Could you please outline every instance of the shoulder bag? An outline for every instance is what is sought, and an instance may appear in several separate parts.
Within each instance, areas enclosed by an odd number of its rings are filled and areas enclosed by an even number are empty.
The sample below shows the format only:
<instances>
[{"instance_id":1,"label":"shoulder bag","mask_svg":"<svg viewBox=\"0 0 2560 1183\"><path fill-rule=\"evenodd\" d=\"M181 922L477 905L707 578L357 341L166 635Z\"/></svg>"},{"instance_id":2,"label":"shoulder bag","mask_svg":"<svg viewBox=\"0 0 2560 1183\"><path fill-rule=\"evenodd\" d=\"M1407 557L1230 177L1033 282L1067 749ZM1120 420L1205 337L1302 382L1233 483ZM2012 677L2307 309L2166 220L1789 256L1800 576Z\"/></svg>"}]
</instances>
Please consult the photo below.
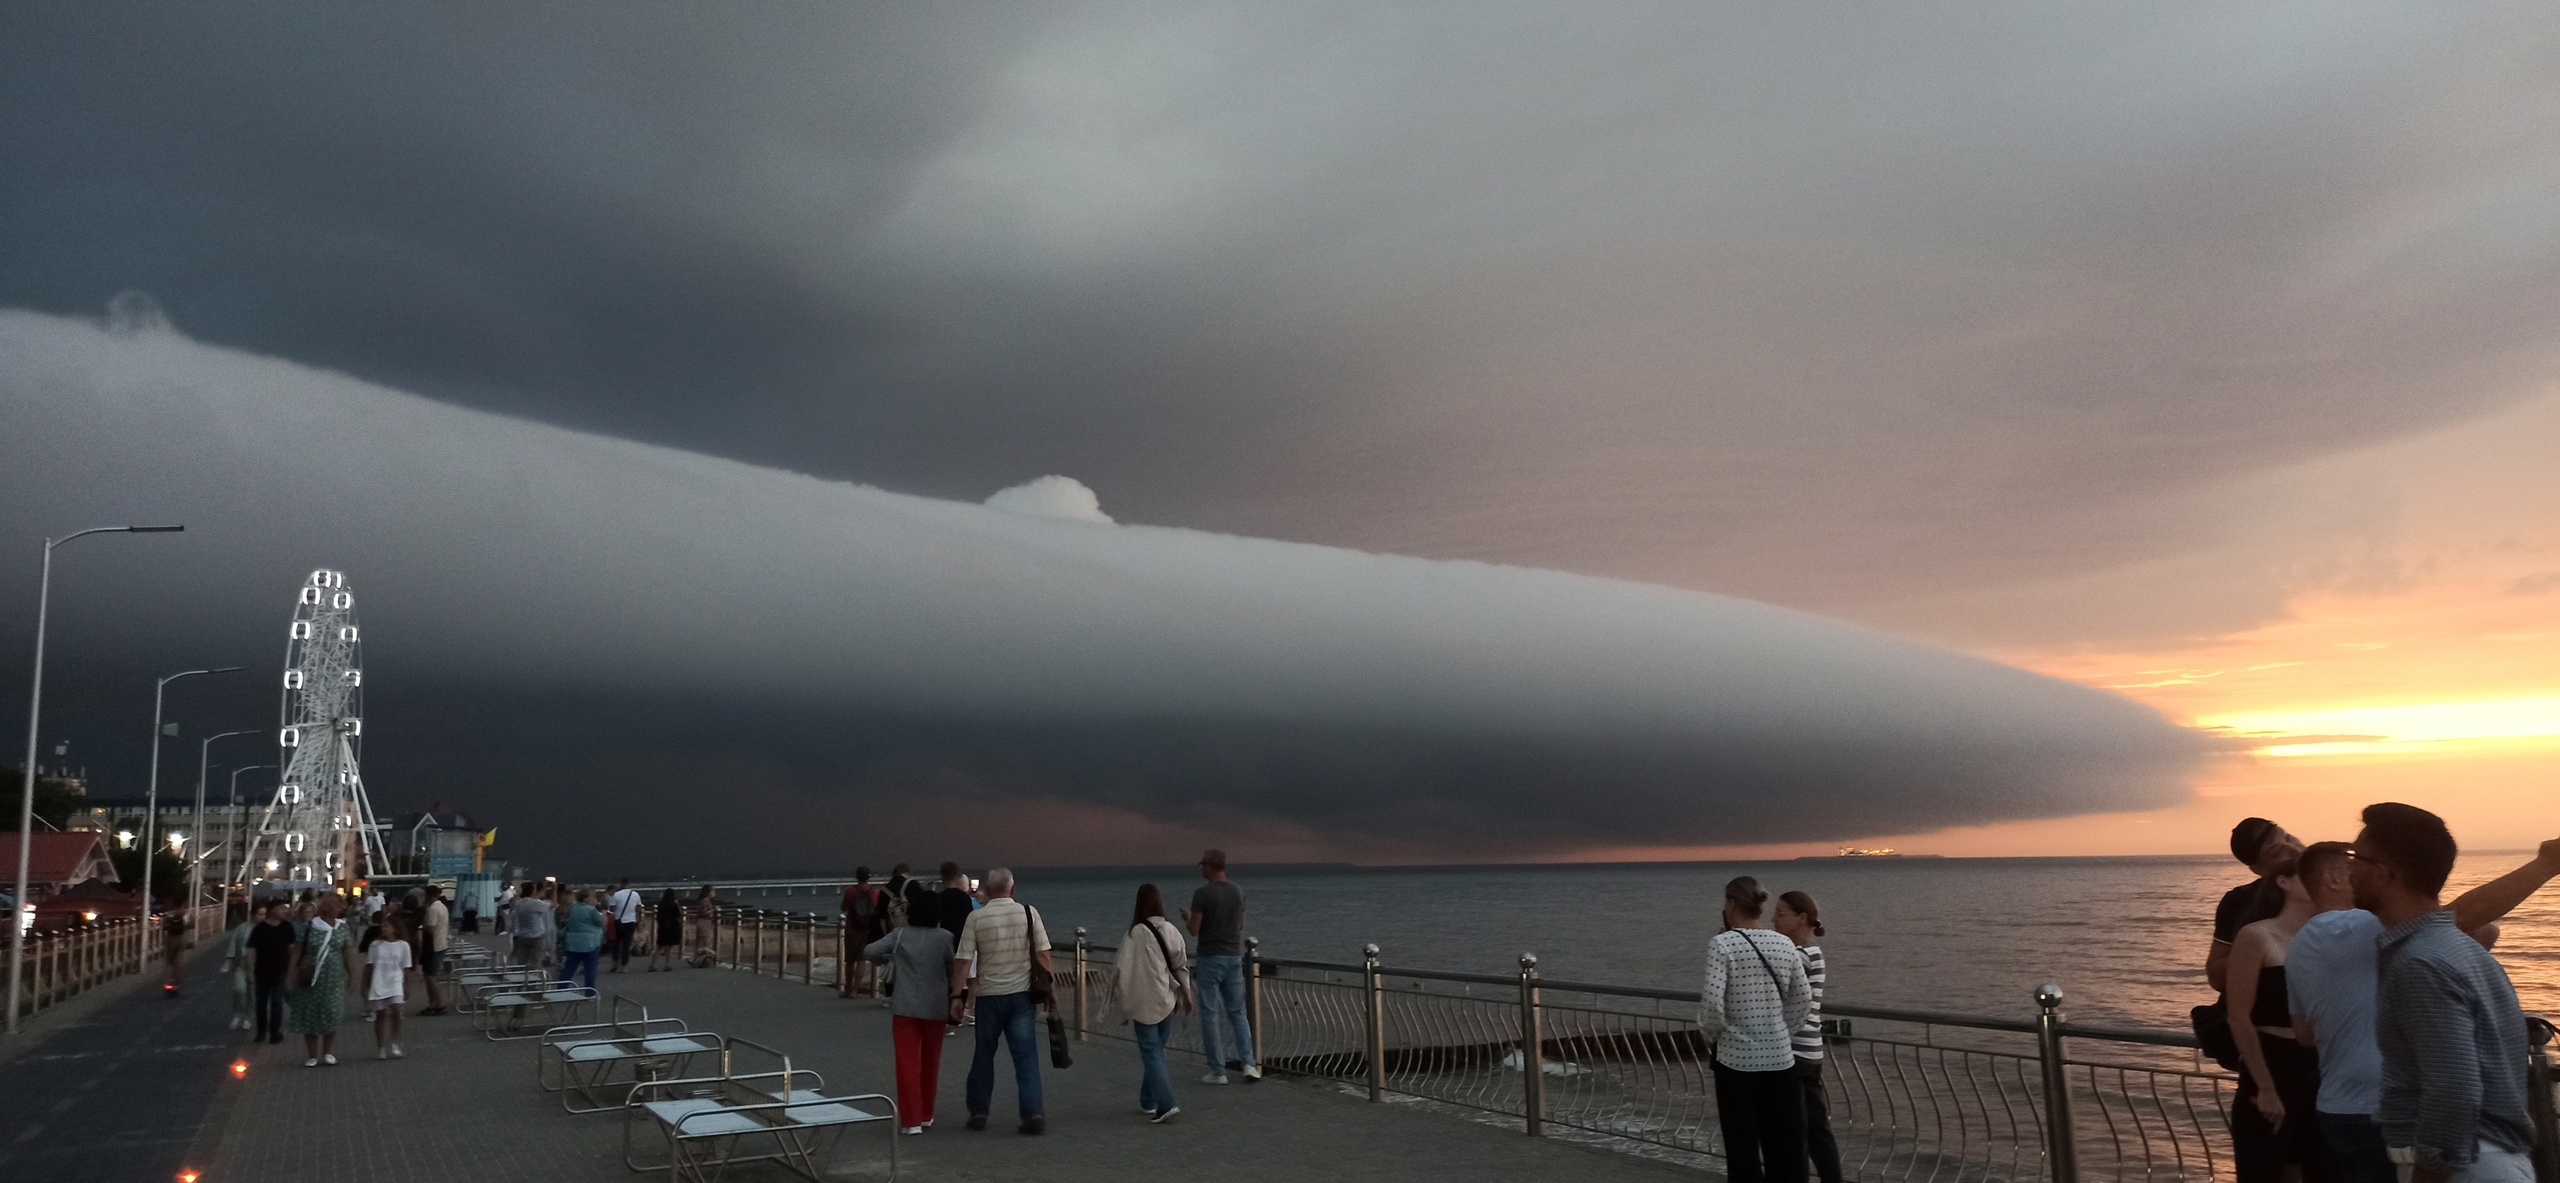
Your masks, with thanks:
<instances>
[{"instance_id":1,"label":"shoulder bag","mask_svg":"<svg viewBox=\"0 0 2560 1183\"><path fill-rule=\"evenodd\" d=\"M307 956L298 975L298 986L305 988L316 986L321 961L332 953L335 939L344 926L343 922L329 928L325 933L318 949Z\"/></svg>"},{"instance_id":2,"label":"shoulder bag","mask_svg":"<svg viewBox=\"0 0 2560 1183\"><path fill-rule=\"evenodd\" d=\"M1196 1009L1195 995L1187 976L1174 968L1167 943L1162 934L1162 929L1150 919L1141 924L1156 941L1170 982L1177 1013L1190 1014Z\"/></svg>"}]
</instances>

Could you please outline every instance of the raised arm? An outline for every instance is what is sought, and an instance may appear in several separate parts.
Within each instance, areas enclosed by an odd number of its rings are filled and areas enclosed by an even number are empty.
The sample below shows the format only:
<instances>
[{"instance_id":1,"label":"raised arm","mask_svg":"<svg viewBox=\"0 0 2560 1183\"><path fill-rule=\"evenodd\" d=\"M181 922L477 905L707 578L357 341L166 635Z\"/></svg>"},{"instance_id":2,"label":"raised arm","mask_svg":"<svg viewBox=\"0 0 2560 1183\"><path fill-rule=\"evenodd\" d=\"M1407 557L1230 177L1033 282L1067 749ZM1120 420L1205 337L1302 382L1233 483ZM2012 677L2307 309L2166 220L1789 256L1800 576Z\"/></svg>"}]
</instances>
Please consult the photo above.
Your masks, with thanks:
<instances>
[{"instance_id":1,"label":"raised arm","mask_svg":"<svg viewBox=\"0 0 2560 1183\"><path fill-rule=\"evenodd\" d=\"M2474 933L2501 920L2516 907L2560 874L2560 837L2542 842L2535 857L2514 871L2464 893L2452 903L2457 926L2467 933Z\"/></svg>"}]
</instances>

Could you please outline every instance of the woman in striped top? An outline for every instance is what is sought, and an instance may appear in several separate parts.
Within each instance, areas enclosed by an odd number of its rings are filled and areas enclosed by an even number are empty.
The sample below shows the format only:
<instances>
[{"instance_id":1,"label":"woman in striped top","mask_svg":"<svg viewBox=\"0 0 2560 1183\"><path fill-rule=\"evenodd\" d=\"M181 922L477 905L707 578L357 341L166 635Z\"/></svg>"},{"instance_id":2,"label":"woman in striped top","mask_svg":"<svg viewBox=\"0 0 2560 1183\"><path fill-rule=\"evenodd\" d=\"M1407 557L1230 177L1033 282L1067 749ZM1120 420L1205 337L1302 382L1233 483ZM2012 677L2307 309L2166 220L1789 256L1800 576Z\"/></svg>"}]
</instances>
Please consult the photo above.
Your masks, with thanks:
<instances>
[{"instance_id":1,"label":"woman in striped top","mask_svg":"<svg viewBox=\"0 0 2560 1183\"><path fill-rule=\"evenodd\" d=\"M1790 891L1779 895L1772 926L1795 944L1803 958L1813 1000L1807 1020L1793 1032L1794 1074L1803 1090L1806 1144L1814 1172L1822 1183L1841 1183L1842 1171L1836 1139L1831 1131L1826 1091L1822 1073L1824 1053L1821 1013L1826 977L1825 957L1817 940L1825 934L1817 903L1806 892Z\"/></svg>"}]
</instances>

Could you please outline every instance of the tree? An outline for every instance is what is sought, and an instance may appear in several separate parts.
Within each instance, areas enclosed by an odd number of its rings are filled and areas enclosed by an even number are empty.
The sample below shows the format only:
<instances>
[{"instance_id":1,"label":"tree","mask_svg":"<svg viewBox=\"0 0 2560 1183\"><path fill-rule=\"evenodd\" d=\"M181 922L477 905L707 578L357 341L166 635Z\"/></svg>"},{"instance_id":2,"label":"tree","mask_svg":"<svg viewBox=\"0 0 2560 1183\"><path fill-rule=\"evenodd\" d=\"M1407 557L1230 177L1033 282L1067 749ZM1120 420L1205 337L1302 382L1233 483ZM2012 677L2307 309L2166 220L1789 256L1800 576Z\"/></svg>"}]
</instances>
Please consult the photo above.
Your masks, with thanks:
<instances>
[{"instance_id":1,"label":"tree","mask_svg":"<svg viewBox=\"0 0 2560 1183\"><path fill-rule=\"evenodd\" d=\"M152 885L155 896L161 898L183 898L189 878L188 864L168 849L164 836L155 826L150 833L138 835L131 849L110 837L110 857L122 885L128 889L138 889L142 884L144 850L150 851L152 859Z\"/></svg>"},{"instance_id":2,"label":"tree","mask_svg":"<svg viewBox=\"0 0 2560 1183\"><path fill-rule=\"evenodd\" d=\"M47 826L58 829L67 822L72 813L84 805L86 801L61 780L40 775L37 779L34 812L41 828ZM22 768L0 766L0 803L5 803L5 808L0 808L0 832L13 832L17 829L24 781Z\"/></svg>"}]
</instances>

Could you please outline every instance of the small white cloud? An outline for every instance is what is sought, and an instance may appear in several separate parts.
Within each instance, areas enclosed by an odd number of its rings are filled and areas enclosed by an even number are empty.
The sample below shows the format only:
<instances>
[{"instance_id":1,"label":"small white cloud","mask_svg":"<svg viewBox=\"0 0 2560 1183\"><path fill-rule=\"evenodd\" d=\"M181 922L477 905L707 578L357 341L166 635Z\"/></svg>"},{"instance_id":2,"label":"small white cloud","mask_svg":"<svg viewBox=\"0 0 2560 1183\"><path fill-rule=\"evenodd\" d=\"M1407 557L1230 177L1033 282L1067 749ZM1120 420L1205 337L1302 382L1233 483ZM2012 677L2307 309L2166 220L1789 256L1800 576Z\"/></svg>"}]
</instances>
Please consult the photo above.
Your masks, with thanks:
<instances>
[{"instance_id":1,"label":"small white cloud","mask_svg":"<svg viewBox=\"0 0 2560 1183\"><path fill-rule=\"evenodd\" d=\"M160 304L150 294L137 290L128 289L113 296L107 306L104 324L109 332L119 336L129 336L175 332L174 327Z\"/></svg>"},{"instance_id":2,"label":"small white cloud","mask_svg":"<svg viewBox=\"0 0 2560 1183\"><path fill-rule=\"evenodd\" d=\"M1073 478L1053 474L1001 490L987 498L984 504L992 508L1020 514L1105 525L1115 524L1114 520L1100 509L1098 497L1091 489Z\"/></svg>"}]
</instances>

